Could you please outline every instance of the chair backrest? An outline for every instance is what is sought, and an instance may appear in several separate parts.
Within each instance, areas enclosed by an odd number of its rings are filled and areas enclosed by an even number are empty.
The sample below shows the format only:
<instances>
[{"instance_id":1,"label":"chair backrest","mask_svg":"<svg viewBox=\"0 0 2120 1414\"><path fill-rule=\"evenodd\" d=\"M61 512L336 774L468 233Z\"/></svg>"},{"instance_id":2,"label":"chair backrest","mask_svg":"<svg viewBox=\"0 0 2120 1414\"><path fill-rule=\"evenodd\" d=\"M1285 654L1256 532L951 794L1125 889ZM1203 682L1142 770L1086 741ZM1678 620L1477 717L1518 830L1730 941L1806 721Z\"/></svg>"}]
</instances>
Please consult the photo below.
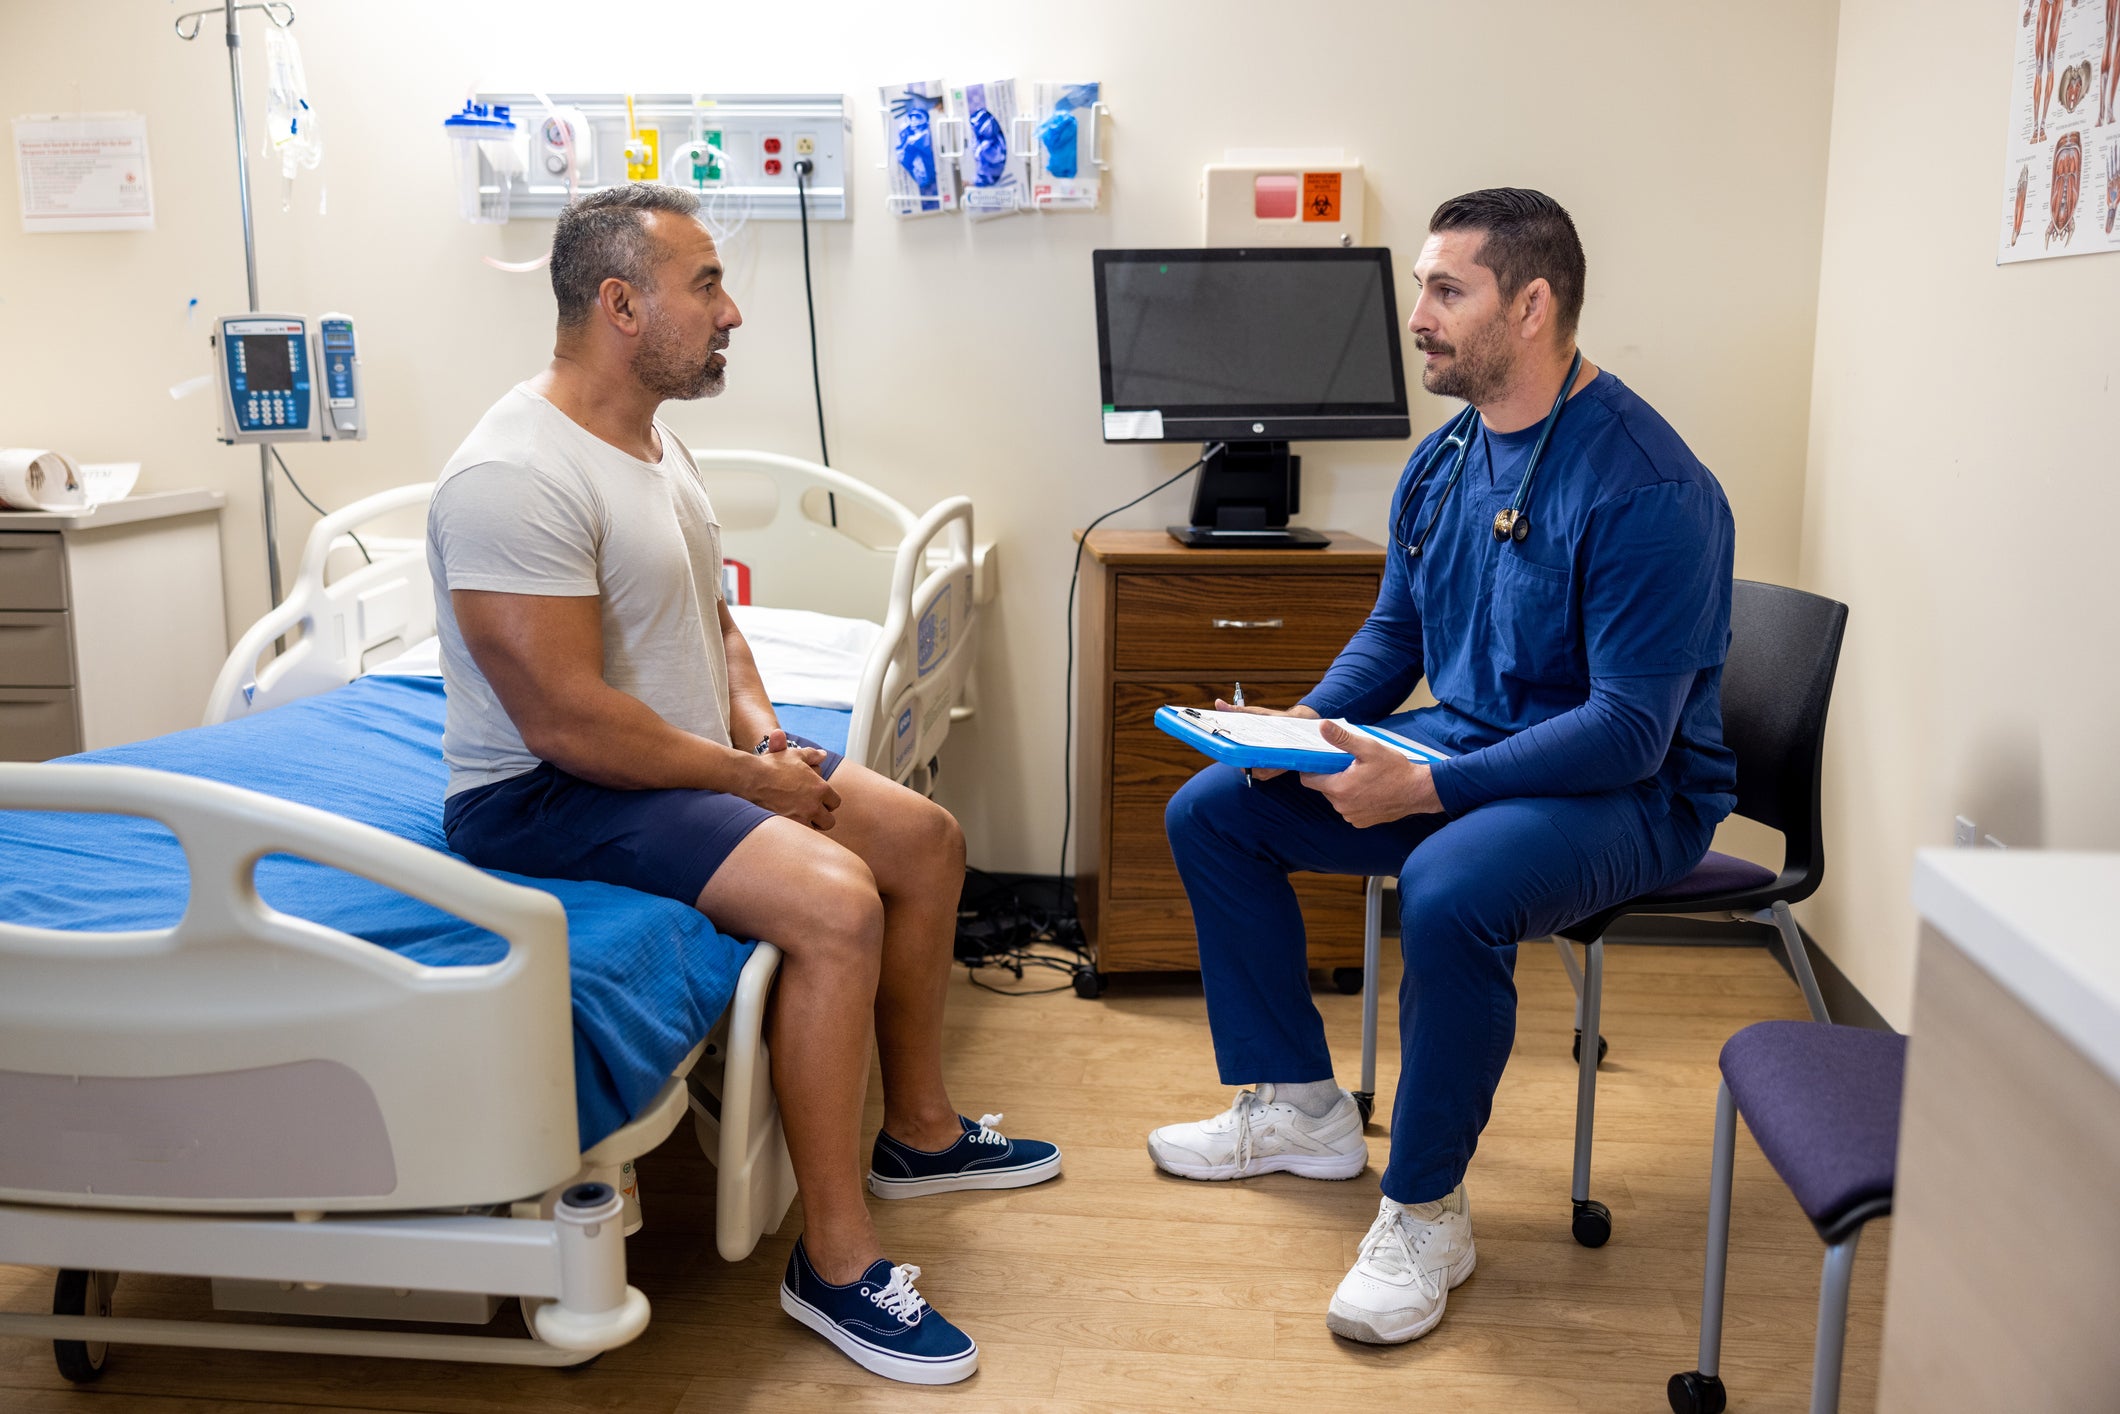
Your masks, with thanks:
<instances>
[{"instance_id":1,"label":"chair backrest","mask_svg":"<svg viewBox=\"0 0 2120 1414\"><path fill-rule=\"evenodd\" d=\"M1824 868L1820 788L1825 725L1848 613L1846 604L1778 585L1741 580L1734 583L1731 644L1721 687L1724 739L1738 760L1737 813L1782 832L1786 846L1782 881L1789 903L1817 890Z\"/></svg>"}]
</instances>

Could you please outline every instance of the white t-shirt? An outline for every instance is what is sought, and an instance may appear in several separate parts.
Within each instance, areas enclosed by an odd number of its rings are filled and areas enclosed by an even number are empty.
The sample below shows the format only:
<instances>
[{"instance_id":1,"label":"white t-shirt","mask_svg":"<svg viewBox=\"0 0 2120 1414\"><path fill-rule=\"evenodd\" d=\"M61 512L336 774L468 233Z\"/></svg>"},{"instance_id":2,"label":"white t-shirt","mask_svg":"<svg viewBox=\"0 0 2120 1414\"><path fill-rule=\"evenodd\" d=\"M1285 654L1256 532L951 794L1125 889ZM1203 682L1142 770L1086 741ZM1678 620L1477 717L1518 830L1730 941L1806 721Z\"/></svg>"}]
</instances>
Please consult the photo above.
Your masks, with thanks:
<instances>
[{"instance_id":1,"label":"white t-shirt","mask_svg":"<svg viewBox=\"0 0 2120 1414\"><path fill-rule=\"evenodd\" d=\"M519 384L488 411L443 469L431 504L426 538L447 696L444 755L450 770L448 795L517 776L539 765L464 645L450 594L457 589L549 596L598 596L603 638L603 678L681 730L727 746L729 693L718 611L722 569L720 529L692 459L675 433L657 421L663 452L660 463L643 462L596 437L549 402Z\"/></svg>"}]
</instances>

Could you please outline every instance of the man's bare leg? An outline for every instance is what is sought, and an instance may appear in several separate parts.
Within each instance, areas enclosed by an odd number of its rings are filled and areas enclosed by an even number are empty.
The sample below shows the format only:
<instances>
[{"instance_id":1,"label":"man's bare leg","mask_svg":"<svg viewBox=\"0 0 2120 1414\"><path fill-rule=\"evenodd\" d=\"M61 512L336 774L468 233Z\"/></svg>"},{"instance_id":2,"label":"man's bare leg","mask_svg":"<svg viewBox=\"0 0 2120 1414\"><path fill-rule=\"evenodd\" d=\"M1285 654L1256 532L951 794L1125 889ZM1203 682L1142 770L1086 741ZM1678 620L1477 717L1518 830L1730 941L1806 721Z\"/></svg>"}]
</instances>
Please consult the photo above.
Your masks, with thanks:
<instances>
[{"instance_id":1,"label":"man's bare leg","mask_svg":"<svg viewBox=\"0 0 2120 1414\"><path fill-rule=\"evenodd\" d=\"M956 1143L963 1133L942 1074L942 1028L965 865L965 843L960 827L946 809L883 776L848 761L832 774L832 783L843 799L831 837L867 863L883 901L882 969L875 1000L875 1028L886 1093L883 1128L896 1140L918 1150L937 1151Z\"/></svg>"},{"instance_id":2,"label":"man's bare leg","mask_svg":"<svg viewBox=\"0 0 2120 1414\"><path fill-rule=\"evenodd\" d=\"M697 905L724 933L773 941L785 954L768 1014L772 1076L791 1160L804 1205L804 1245L820 1278L835 1285L852 1282L884 1253L867 1209L858 1132L870 1067L870 1019L875 1003L886 920L875 880L860 859L829 837L786 819L775 817L751 832L727 857L700 895Z\"/></svg>"}]
</instances>

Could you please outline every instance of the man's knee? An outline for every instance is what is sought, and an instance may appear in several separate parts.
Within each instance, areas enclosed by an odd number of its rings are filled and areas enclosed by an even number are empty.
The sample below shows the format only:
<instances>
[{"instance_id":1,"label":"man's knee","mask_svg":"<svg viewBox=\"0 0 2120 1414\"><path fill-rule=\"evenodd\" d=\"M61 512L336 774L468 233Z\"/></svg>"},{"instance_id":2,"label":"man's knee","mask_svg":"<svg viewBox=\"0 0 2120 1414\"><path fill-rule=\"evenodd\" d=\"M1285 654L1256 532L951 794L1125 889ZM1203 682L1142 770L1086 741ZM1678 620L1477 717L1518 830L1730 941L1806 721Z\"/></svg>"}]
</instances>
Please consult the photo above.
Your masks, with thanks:
<instances>
[{"instance_id":1,"label":"man's knee","mask_svg":"<svg viewBox=\"0 0 2120 1414\"><path fill-rule=\"evenodd\" d=\"M1241 774L1224 766L1210 766L1196 774L1171 797L1165 812L1166 834L1175 854L1182 855L1186 846L1213 836L1217 827L1230 819L1233 811L1243 805L1241 794L1243 788Z\"/></svg>"},{"instance_id":2,"label":"man's knee","mask_svg":"<svg viewBox=\"0 0 2120 1414\"><path fill-rule=\"evenodd\" d=\"M1518 941L1509 934L1506 882L1489 869L1472 872L1423 867L1415 856L1400 873L1398 889L1402 943L1409 973L1441 965L1461 950L1488 948Z\"/></svg>"},{"instance_id":3,"label":"man's knee","mask_svg":"<svg viewBox=\"0 0 2120 1414\"><path fill-rule=\"evenodd\" d=\"M830 955L838 966L875 967L884 931L884 907L873 875L864 863L850 852L841 851L842 857L835 857L806 879L791 881L790 903L802 913L812 948Z\"/></svg>"}]
</instances>

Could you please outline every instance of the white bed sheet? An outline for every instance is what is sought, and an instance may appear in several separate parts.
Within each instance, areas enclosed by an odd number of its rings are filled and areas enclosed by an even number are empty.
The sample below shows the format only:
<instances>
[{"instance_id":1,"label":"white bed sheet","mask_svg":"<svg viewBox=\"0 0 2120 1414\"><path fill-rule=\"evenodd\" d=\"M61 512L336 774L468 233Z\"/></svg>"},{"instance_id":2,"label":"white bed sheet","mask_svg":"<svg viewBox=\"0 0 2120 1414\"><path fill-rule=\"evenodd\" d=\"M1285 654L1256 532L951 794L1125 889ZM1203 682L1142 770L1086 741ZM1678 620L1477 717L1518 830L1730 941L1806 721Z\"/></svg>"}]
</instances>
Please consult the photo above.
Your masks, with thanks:
<instances>
[{"instance_id":1,"label":"white bed sheet","mask_svg":"<svg viewBox=\"0 0 2120 1414\"><path fill-rule=\"evenodd\" d=\"M751 650L771 702L852 711L858 693L862 671L883 632L881 625L862 619L844 618L810 611L746 605L730 609ZM442 676L438 638L429 637L406 651L368 670L369 675Z\"/></svg>"}]
</instances>

